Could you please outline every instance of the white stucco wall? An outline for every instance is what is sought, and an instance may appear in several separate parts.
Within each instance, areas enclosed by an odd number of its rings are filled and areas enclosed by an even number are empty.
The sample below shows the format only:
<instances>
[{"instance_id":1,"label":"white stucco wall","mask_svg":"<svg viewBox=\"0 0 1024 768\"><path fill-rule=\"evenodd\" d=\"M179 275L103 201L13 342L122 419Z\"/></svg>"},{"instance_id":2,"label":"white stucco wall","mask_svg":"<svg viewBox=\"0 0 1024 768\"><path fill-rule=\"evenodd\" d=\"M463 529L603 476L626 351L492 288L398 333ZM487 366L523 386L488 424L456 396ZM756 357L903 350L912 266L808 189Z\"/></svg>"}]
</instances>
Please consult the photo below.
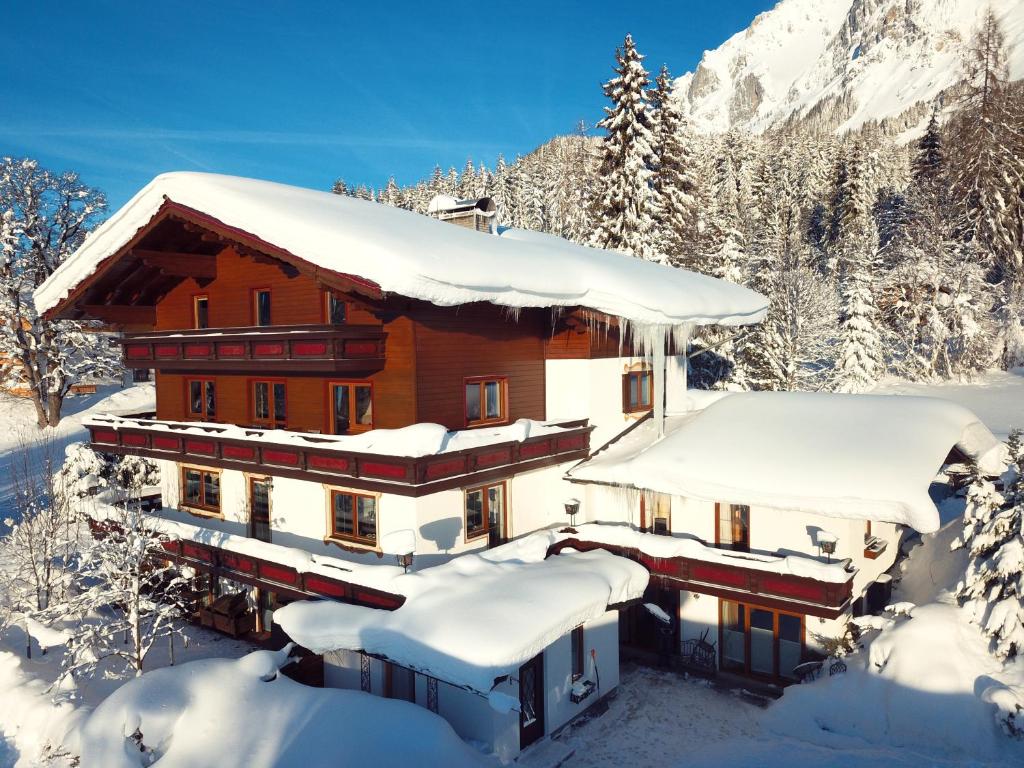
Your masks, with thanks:
<instances>
[{"instance_id":1,"label":"white stucco wall","mask_svg":"<svg viewBox=\"0 0 1024 768\"><path fill-rule=\"evenodd\" d=\"M714 596L683 590L680 593L679 621L680 625L679 637L681 642L692 639L700 639L707 630L707 641L714 644L718 644L719 604L719 599Z\"/></svg>"}]
</instances>

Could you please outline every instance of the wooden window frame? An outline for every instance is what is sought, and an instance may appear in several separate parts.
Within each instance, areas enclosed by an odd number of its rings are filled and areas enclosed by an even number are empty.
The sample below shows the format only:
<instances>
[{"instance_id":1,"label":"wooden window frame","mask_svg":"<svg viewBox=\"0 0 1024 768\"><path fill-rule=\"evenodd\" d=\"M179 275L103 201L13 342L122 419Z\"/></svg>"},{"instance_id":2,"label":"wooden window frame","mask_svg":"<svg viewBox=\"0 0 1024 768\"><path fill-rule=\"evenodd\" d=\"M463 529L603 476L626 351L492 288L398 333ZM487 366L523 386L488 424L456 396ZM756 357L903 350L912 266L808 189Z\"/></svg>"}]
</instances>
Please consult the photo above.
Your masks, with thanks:
<instances>
[{"instance_id":1,"label":"wooden window frame","mask_svg":"<svg viewBox=\"0 0 1024 768\"><path fill-rule=\"evenodd\" d=\"M864 541L865 545L869 544L873 537L872 530L872 524L871 520L865 520L865 524Z\"/></svg>"},{"instance_id":2,"label":"wooden window frame","mask_svg":"<svg viewBox=\"0 0 1024 768\"><path fill-rule=\"evenodd\" d=\"M222 470L194 465L182 464L179 471L179 507L192 514L205 517L223 518L223 501ZM186 475L188 471L200 472L200 494L201 500L198 504L186 500ZM218 504L215 506L207 504L205 500L205 484L203 474L215 475L217 479L218 491Z\"/></svg>"},{"instance_id":3,"label":"wooden window frame","mask_svg":"<svg viewBox=\"0 0 1024 768\"><path fill-rule=\"evenodd\" d=\"M268 528L272 530L273 500L273 478L268 475L245 474L246 480L247 501L249 517L247 522L248 526L248 534L250 538L255 538L253 534L254 527L253 514L253 487L254 483L269 483L267 498L268 510Z\"/></svg>"},{"instance_id":4,"label":"wooden window frame","mask_svg":"<svg viewBox=\"0 0 1024 768\"><path fill-rule=\"evenodd\" d=\"M728 547L732 548L733 542L725 543L721 541L720 530L720 519L722 502L716 502L714 506L714 521L715 545L717 548ZM740 552L750 552L751 548L751 529L752 529L750 505L744 504L735 504L729 503L730 511L731 516L731 507L747 507L747 523L746 530L747 534L746 541L746 548L733 550Z\"/></svg>"},{"instance_id":5,"label":"wooden window frame","mask_svg":"<svg viewBox=\"0 0 1024 768\"><path fill-rule=\"evenodd\" d=\"M271 327L273 324L273 292L270 286L265 287L256 287L252 288L250 293L251 315L252 326L257 327ZM259 323L259 308L258 295L264 292L269 295L269 309L270 315L268 323L264 324Z\"/></svg>"},{"instance_id":6,"label":"wooden window frame","mask_svg":"<svg viewBox=\"0 0 1024 768\"><path fill-rule=\"evenodd\" d=\"M335 292L330 290L325 290L324 294L322 307L323 311L323 323L329 325L336 325L332 322L331 315L331 304L332 298L343 304L345 308L345 320L342 324L348 324L349 320L351 306L351 302L346 299Z\"/></svg>"},{"instance_id":7,"label":"wooden window frame","mask_svg":"<svg viewBox=\"0 0 1024 768\"><path fill-rule=\"evenodd\" d=\"M729 600L719 597L718 604L719 649L724 649L724 603L729 602L745 606L743 630L744 638L744 668L740 674L756 679L778 682L793 682L793 678L779 674L779 616L783 614L800 620L800 634L801 658L806 651L807 616L791 611L783 610L741 600ZM750 665L751 649L750 616L753 610L767 611L772 614L773 634L773 674L769 675L753 672Z\"/></svg>"},{"instance_id":8,"label":"wooden window frame","mask_svg":"<svg viewBox=\"0 0 1024 768\"><path fill-rule=\"evenodd\" d=\"M327 420L326 427L327 433L332 435L343 434L351 435L370 431L375 428L376 412L376 401L373 381L368 380L331 380L326 383L326 410ZM370 387L370 403L371 421L369 425L362 425L355 422L356 399L352 390L349 394L350 428L345 434L336 432L334 401L334 388L338 386L346 386L352 388L359 386Z\"/></svg>"},{"instance_id":9,"label":"wooden window frame","mask_svg":"<svg viewBox=\"0 0 1024 768\"><path fill-rule=\"evenodd\" d=\"M208 293L202 293L192 295L193 309L193 328L198 330L210 327L210 302ZM207 322L205 326L199 325L199 311L198 306L201 299L206 301Z\"/></svg>"},{"instance_id":10,"label":"wooden window frame","mask_svg":"<svg viewBox=\"0 0 1024 768\"><path fill-rule=\"evenodd\" d=\"M571 631L570 636L571 670L571 679L573 683L585 677L585 637L583 625L579 625Z\"/></svg>"},{"instance_id":11,"label":"wooden window frame","mask_svg":"<svg viewBox=\"0 0 1024 768\"><path fill-rule=\"evenodd\" d=\"M622 375L622 412L627 415L637 415L649 413L653 408L654 402L653 371L647 367L640 367L633 370L627 370ZM631 378L640 376L645 374L647 375L648 387L647 385L649 405L645 406L638 403L637 407L633 407L630 396L631 386L630 387Z\"/></svg>"},{"instance_id":12,"label":"wooden window frame","mask_svg":"<svg viewBox=\"0 0 1024 768\"><path fill-rule=\"evenodd\" d=\"M206 422L216 422L218 408L218 386L217 377L185 377L184 383L185 411L189 420L198 420ZM202 412L192 412L191 386L193 382L200 382L202 386ZM206 384L212 384L214 392L214 411L213 418L210 418L208 411L208 403L206 389Z\"/></svg>"},{"instance_id":13,"label":"wooden window frame","mask_svg":"<svg viewBox=\"0 0 1024 768\"><path fill-rule=\"evenodd\" d=\"M509 423L508 391L508 375L489 375L481 376L465 377L463 384L463 406L462 411L465 428L472 428L486 426L504 425ZM497 382L499 386L499 402L500 414L498 418L484 418L486 400L484 385L491 382ZM466 397L466 388L474 384L479 385L479 401L481 418L477 420L470 420L466 413L468 401Z\"/></svg>"},{"instance_id":14,"label":"wooden window frame","mask_svg":"<svg viewBox=\"0 0 1024 768\"><path fill-rule=\"evenodd\" d=\"M380 534L380 494L367 493L350 489L334 487L327 487L327 535L324 541L373 550L379 550ZM375 527L373 540L355 535L340 533L335 530L334 500L337 495L345 495L353 497L353 529L358 532L358 498L368 498L374 500L374 519Z\"/></svg>"},{"instance_id":15,"label":"wooden window frame","mask_svg":"<svg viewBox=\"0 0 1024 768\"><path fill-rule=\"evenodd\" d=\"M288 406L288 380L284 378L251 378L247 380L249 404L248 411L253 424L269 428L287 428L288 419L290 410ZM256 388L257 384L267 384L269 388L269 400L270 416L265 419L259 418L256 413ZM273 389L276 384L284 385L284 400L285 418L279 422L274 416L276 401L273 394Z\"/></svg>"},{"instance_id":16,"label":"wooden window frame","mask_svg":"<svg viewBox=\"0 0 1024 768\"><path fill-rule=\"evenodd\" d=\"M506 480L465 488L463 492L463 507L464 539L466 543L478 541L483 538L489 538L491 531L489 525L476 533L470 534L468 522L468 494L478 491L482 492L483 504L482 513L485 523L489 523L489 502L487 493L488 489L500 486L502 490L503 511L501 525L500 538L504 541L508 541L508 484Z\"/></svg>"}]
</instances>

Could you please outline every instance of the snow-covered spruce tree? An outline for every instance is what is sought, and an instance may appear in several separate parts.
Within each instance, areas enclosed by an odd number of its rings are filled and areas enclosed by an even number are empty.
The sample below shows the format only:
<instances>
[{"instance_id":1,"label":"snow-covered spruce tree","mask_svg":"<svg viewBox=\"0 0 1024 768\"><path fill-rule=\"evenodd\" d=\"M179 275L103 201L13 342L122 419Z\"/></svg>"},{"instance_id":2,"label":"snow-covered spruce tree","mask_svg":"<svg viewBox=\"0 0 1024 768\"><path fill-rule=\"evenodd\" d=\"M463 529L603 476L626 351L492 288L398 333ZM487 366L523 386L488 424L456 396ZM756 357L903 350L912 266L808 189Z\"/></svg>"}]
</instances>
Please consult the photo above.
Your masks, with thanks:
<instances>
[{"instance_id":1,"label":"snow-covered spruce tree","mask_svg":"<svg viewBox=\"0 0 1024 768\"><path fill-rule=\"evenodd\" d=\"M654 161L651 126L645 90L649 84L648 74L642 65L643 57L638 52L631 36L627 35L621 50L616 51L616 76L604 84L604 92L613 105L605 108L606 116L597 125L607 131L602 144L598 184L598 194L595 201L595 227L591 240L591 245L620 251L643 258L650 258L654 255L651 241L654 222L651 209L651 183Z\"/></svg>"},{"instance_id":2,"label":"snow-covered spruce tree","mask_svg":"<svg viewBox=\"0 0 1024 768\"><path fill-rule=\"evenodd\" d=\"M981 476L976 466L972 466L972 481L967 497L963 535L952 544L954 549L963 547L969 549L970 557L964 578L957 586L957 600L970 610L972 619L990 640L993 652L999 659L1008 660L1024 653L1024 535L1021 528L1024 515L1024 478L1020 475L1024 465L1024 454L1017 451L1008 470L1003 494L999 494L991 482Z\"/></svg>"},{"instance_id":3,"label":"snow-covered spruce tree","mask_svg":"<svg viewBox=\"0 0 1024 768\"><path fill-rule=\"evenodd\" d=\"M74 619L63 662L63 674L74 677L91 676L111 659L119 659L138 675L142 674L147 655L159 640L183 635L183 618L186 612L182 594L188 583L174 566L163 559L165 535L159 531L159 520L141 511L136 502L145 474L136 472L137 468L119 467L115 475L129 479L130 486L112 485L114 503L97 510L96 535L84 546L76 574L76 592L60 610L61 615Z\"/></svg>"},{"instance_id":4,"label":"snow-covered spruce tree","mask_svg":"<svg viewBox=\"0 0 1024 768\"><path fill-rule=\"evenodd\" d=\"M873 186L868 176L870 165L867 161L868 150L858 141L847 161L835 246L841 305L839 332L839 345L835 373L835 385L840 391L855 392L867 390L878 381L885 368L878 313L875 304L872 278L878 244L877 228L872 214L873 200L869 191Z\"/></svg>"},{"instance_id":5,"label":"snow-covered spruce tree","mask_svg":"<svg viewBox=\"0 0 1024 768\"><path fill-rule=\"evenodd\" d=\"M656 87L649 92L648 97L652 112L652 130L654 155L656 159L655 173L652 179L652 210L655 250L666 258L660 259L677 267L693 262L697 238L697 220L695 192L697 183L694 173L694 160L679 108L672 97L672 81L667 68L663 66L656 80Z\"/></svg>"},{"instance_id":6,"label":"snow-covered spruce tree","mask_svg":"<svg viewBox=\"0 0 1024 768\"><path fill-rule=\"evenodd\" d=\"M43 319L37 314L31 293L72 254L99 220L107 204L102 193L81 183L76 173L56 174L40 167L35 160L4 158L0 160L0 358L7 360L2 372L8 383L25 385L31 394L40 427L59 423L64 399L74 383L118 377L122 372L119 355L97 324Z\"/></svg>"}]
</instances>

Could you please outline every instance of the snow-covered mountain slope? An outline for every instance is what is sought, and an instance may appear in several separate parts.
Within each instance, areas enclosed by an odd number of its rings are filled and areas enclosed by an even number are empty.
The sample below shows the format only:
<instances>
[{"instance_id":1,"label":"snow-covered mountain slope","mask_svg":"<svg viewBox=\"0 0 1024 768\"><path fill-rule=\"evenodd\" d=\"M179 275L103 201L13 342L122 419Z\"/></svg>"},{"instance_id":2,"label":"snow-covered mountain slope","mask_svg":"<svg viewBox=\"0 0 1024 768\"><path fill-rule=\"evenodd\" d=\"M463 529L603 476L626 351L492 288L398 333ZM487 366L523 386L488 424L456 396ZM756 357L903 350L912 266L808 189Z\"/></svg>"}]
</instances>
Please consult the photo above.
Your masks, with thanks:
<instances>
[{"instance_id":1,"label":"snow-covered mountain slope","mask_svg":"<svg viewBox=\"0 0 1024 768\"><path fill-rule=\"evenodd\" d=\"M939 93L962 80L962 55L985 8L990 5L1000 20L1007 40L1011 78L1024 78L1024 0L782 0L773 9L757 16L747 29L734 35L717 49L706 52L696 70L677 79L675 93L695 129L710 132L744 127L759 132L796 121L839 132L858 127L869 119L886 120L895 132L918 124Z\"/></svg>"}]
</instances>

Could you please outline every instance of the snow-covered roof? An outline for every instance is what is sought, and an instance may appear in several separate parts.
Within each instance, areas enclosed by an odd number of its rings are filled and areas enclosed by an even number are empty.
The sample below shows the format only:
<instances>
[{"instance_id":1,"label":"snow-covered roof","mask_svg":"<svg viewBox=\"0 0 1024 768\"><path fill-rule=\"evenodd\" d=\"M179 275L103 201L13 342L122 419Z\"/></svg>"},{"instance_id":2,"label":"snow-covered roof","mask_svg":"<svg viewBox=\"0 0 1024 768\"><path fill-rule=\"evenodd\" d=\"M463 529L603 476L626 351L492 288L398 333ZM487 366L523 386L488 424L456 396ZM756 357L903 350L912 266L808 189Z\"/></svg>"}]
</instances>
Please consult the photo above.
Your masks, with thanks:
<instances>
[{"instance_id":1,"label":"snow-covered roof","mask_svg":"<svg viewBox=\"0 0 1024 768\"><path fill-rule=\"evenodd\" d=\"M471 231L407 211L364 200L265 181L213 174L182 172L159 175L103 224L34 294L38 311L52 310L106 261L126 246L168 200L187 207L324 269L373 281L381 290L446 306L482 301L510 307L584 307L646 326L678 326L684 324L742 325L761 320L767 304L765 297L735 284L608 251L580 246L560 238L506 230L500 237Z\"/></svg>"},{"instance_id":2,"label":"snow-covered roof","mask_svg":"<svg viewBox=\"0 0 1024 768\"><path fill-rule=\"evenodd\" d=\"M497 678L515 673L520 666L573 628L604 614L609 606L639 598L647 586L649 574L639 563L600 550L584 553L568 553L544 559L555 535L542 531L481 554L465 554L448 563L392 579L391 588L408 596L404 606L392 612L331 601L300 601L275 611L274 619L292 639L316 653L345 649L379 654L399 664L483 694L490 692Z\"/></svg>"},{"instance_id":3,"label":"snow-covered roof","mask_svg":"<svg viewBox=\"0 0 1024 768\"><path fill-rule=\"evenodd\" d=\"M736 393L713 400L702 410L667 419L665 438L659 441L654 423L647 422L568 472L573 480L604 483L714 501L749 504L847 518L880 520L908 525L924 533L938 530L939 515L927 489L953 446L977 460L985 472L1001 472L1003 447L972 411L948 401L924 397L775 392Z\"/></svg>"}]
</instances>

